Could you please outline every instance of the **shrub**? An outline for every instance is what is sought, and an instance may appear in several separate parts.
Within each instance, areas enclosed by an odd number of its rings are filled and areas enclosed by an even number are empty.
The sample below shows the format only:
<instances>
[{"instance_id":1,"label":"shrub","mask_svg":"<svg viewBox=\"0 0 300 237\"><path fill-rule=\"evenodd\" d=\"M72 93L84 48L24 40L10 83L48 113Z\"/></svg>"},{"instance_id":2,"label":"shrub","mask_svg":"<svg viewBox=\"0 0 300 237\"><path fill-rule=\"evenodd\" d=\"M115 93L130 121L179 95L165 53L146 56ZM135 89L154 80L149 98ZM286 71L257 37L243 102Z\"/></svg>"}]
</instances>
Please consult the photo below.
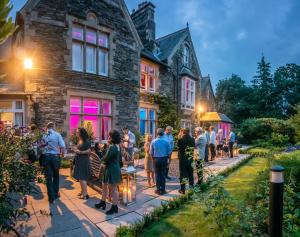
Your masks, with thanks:
<instances>
[{"instance_id":1,"label":"shrub","mask_svg":"<svg viewBox=\"0 0 300 237\"><path fill-rule=\"evenodd\" d=\"M295 143L296 139L296 132L294 127L290 125L287 121L271 118L260 118L258 119L248 119L243 122L240 127L239 132L242 141L251 144L258 144L267 142L271 145L280 146L285 145L289 142L290 143Z\"/></svg>"}]
</instances>

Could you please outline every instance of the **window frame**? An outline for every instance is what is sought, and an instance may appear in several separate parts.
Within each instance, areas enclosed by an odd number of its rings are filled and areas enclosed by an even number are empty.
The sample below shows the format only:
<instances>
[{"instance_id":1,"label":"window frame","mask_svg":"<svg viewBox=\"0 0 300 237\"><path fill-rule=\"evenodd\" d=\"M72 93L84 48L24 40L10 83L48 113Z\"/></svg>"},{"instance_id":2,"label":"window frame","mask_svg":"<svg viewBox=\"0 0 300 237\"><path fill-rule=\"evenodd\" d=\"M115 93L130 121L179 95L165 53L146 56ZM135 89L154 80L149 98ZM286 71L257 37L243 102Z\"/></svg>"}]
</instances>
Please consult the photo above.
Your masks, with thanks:
<instances>
[{"instance_id":1,"label":"window frame","mask_svg":"<svg viewBox=\"0 0 300 237\"><path fill-rule=\"evenodd\" d=\"M195 103L196 85L196 81L190 78L186 77L183 77L181 81L181 107L187 109L195 110ZM188 87L187 89L186 84L188 82Z\"/></svg>"},{"instance_id":2,"label":"window frame","mask_svg":"<svg viewBox=\"0 0 300 237\"><path fill-rule=\"evenodd\" d=\"M190 51L190 47L186 44L184 45L183 54L183 65L186 67L190 67L190 55L191 55Z\"/></svg>"},{"instance_id":3,"label":"window frame","mask_svg":"<svg viewBox=\"0 0 300 237\"><path fill-rule=\"evenodd\" d=\"M140 84L140 90L144 92L155 93L157 92L158 79L159 79L158 73L159 69L157 66L144 61L141 61L141 65ZM145 87L142 87L141 81L143 76L145 77ZM150 87L150 78L152 78L153 82L153 87ZM150 73L150 68L154 69L153 70L153 73Z\"/></svg>"},{"instance_id":4,"label":"window frame","mask_svg":"<svg viewBox=\"0 0 300 237\"><path fill-rule=\"evenodd\" d=\"M155 108L151 108L141 107L139 109L139 132L141 132L141 126L140 128L141 121L145 121L145 134L142 135L149 134L150 134L154 137L155 137L155 133L157 126L158 121L157 120L157 110ZM145 110L146 112L146 119L141 119L140 114L141 110ZM151 119L150 112L150 111L154 111L154 119ZM150 132L151 124L152 123L154 123L154 127L152 133Z\"/></svg>"},{"instance_id":5,"label":"window frame","mask_svg":"<svg viewBox=\"0 0 300 237\"><path fill-rule=\"evenodd\" d=\"M1 118L1 113L12 113L13 115L12 127L13 126L17 124L15 124L16 120L16 114L18 114L22 113L22 125L17 125L20 126L25 126L25 101L21 99L1 99L0 102L4 101L5 102L11 102L11 108L7 109L0 109L0 120ZM17 102L21 102L22 106L22 108L21 109L17 109L17 105L16 107Z\"/></svg>"},{"instance_id":6,"label":"window frame","mask_svg":"<svg viewBox=\"0 0 300 237\"><path fill-rule=\"evenodd\" d=\"M103 122L103 118L110 118L110 124L111 130L113 127L113 100L105 98L92 97L86 96L81 96L73 95L75 96L70 96L69 101L69 127L68 132L69 130L70 136L72 134L70 120L72 115L79 116L79 126L83 123L85 115L86 116L92 116L97 117L97 124L98 135L97 137L94 133L95 139L95 140L100 141L108 141L104 139L101 138L103 137L102 130ZM97 102L98 109L97 114L93 113L85 113L84 110L84 101L87 100L96 100ZM77 114L77 112L71 112L71 99L74 99L72 98L79 99L80 99L80 110ZM110 114L105 114L103 111L103 102L110 102Z\"/></svg>"},{"instance_id":7,"label":"window frame","mask_svg":"<svg viewBox=\"0 0 300 237\"><path fill-rule=\"evenodd\" d=\"M109 34L105 32L90 26L73 22L72 25L71 35L72 43L72 52L71 50L72 58L72 70L74 71L86 73L103 76L108 77L109 75L109 63L110 45L109 40L110 42L110 36ZM74 68L74 64L73 45L76 44L80 44L81 46L82 52L80 58L81 56L82 64L82 69L80 68L81 69ZM88 47L93 47L95 51L95 69L94 71L88 70L87 65L88 60L87 59L87 51ZM81 39L75 38L73 36L73 29L77 27L82 29L83 34L83 38ZM104 53L105 57L105 72L101 72L100 69L100 52ZM96 36L95 42L88 41L87 39L87 35L88 31L95 32ZM104 45L100 45L99 43L100 35L106 37L106 44Z\"/></svg>"}]
</instances>

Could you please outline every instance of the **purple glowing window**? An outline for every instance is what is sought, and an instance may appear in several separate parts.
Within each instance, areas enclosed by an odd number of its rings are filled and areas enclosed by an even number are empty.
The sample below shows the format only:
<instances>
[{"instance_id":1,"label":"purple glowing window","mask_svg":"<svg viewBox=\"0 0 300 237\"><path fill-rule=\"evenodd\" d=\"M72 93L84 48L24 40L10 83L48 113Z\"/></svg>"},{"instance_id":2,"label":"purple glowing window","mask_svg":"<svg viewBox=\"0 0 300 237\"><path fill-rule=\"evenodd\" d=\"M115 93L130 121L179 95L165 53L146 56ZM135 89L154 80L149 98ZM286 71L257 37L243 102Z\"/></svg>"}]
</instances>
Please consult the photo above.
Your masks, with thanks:
<instances>
[{"instance_id":1,"label":"purple glowing window","mask_svg":"<svg viewBox=\"0 0 300 237\"><path fill-rule=\"evenodd\" d=\"M103 47L108 48L108 35L101 33L99 33L98 36L98 45Z\"/></svg>"},{"instance_id":2,"label":"purple glowing window","mask_svg":"<svg viewBox=\"0 0 300 237\"><path fill-rule=\"evenodd\" d=\"M81 111L81 99L79 98L71 98L70 101L70 112L73 113L80 113Z\"/></svg>"},{"instance_id":3,"label":"purple glowing window","mask_svg":"<svg viewBox=\"0 0 300 237\"><path fill-rule=\"evenodd\" d=\"M74 25L72 29L72 38L74 39L83 40L83 28L81 26L75 25Z\"/></svg>"},{"instance_id":4,"label":"purple glowing window","mask_svg":"<svg viewBox=\"0 0 300 237\"><path fill-rule=\"evenodd\" d=\"M74 131L75 130L79 127L80 123L80 115L70 115L70 133L71 135Z\"/></svg>"},{"instance_id":5,"label":"purple glowing window","mask_svg":"<svg viewBox=\"0 0 300 237\"><path fill-rule=\"evenodd\" d=\"M84 114L95 114L95 115L99 114L99 109L98 100L92 99L84 99L83 110Z\"/></svg>"},{"instance_id":6,"label":"purple glowing window","mask_svg":"<svg viewBox=\"0 0 300 237\"><path fill-rule=\"evenodd\" d=\"M111 115L111 101L103 101L102 104L102 114L105 115Z\"/></svg>"},{"instance_id":7,"label":"purple glowing window","mask_svg":"<svg viewBox=\"0 0 300 237\"><path fill-rule=\"evenodd\" d=\"M111 129L111 118L109 117L102 117L102 124L101 133L102 135L101 139L104 140L108 140L109 132Z\"/></svg>"},{"instance_id":8,"label":"purple glowing window","mask_svg":"<svg viewBox=\"0 0 300 237\"><path fill-rule=\"evenodd\" d=\"M83 119L84 126L87 127L89 122L92 126L93 134L95 138L99 137L99 135L98 130L99 132L98 126L99 122L98 124L98 117L96 116L84 116Z\"/></svg>"},{"instance_id":9,"label":"purple glowing window","mask_svg":"<svg viewBox=\"0 0 300 237\"><path fill-rule=\"evenodd\" d=\"M94 44L96 44L96 31L91 30L87 30L86 33L86 42Z\"/></svg>"}]
</instances>

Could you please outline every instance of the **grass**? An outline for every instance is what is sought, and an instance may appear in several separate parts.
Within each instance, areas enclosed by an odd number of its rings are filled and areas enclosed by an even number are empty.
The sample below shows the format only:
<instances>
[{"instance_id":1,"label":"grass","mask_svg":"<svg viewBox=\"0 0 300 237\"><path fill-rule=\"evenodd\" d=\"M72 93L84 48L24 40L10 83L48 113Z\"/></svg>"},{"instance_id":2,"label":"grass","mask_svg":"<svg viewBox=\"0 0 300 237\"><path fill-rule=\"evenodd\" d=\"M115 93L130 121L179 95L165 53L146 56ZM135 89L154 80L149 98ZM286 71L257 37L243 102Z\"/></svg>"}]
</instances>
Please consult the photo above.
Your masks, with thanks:
<instances>
[{"instance_id":1,"label":"grass","mask_svg":"<svg viewBox=\"0 0 300 237\"><path fill-rule=\"evenodd\" d=\"M203 208L200 203L189 202L180 209L174 210L169 212L165 215L161 219L145 229L141 236L146 237L151 237L155 236L164 237L176 237L181 236L194 237L198 237L217 236L221 233L218 233L217 228L214 224L213 220L206 219L203 210Z\"/></svg>"},{"instance_id":2,"label":"grass","mask_svg":"<svg viewBox=\"0 0 300 237\"><path fill-rule=\"evenodd\" d=\"M247 164L243 166L239 169L232 173L225 179L224 184L225 189L227 190L234 199L240 200L244 200L247 196L247 195L253 188L254 183L256 179L257 173L264 170L269 166L267 166L268 162L268 159L263 157L258 157L250 160Z\"/></svg>"},{"instance_id":3,"label":"grass","mask_svg":"<svg viewBox=\"0 0 300 237\"><path fill-rule=\"evenodd\" d=\"M214 220L209 219L205 217L204 210L205 210L202 204L194 201L195 202L189 202L181 208L176 210L171 211L166 214L158 221L146 228L139 236L146 237L158 236L163 237L196 237L221 236L221 233L217 230L217 226L214 224ZM243 166L236 170L225 179L224 186L234 198L241 201L245 199L253 187L258 172L263 170L267 167L268 159L260 157L257 157L252 159Z\"/></svg>"}]
</instances>

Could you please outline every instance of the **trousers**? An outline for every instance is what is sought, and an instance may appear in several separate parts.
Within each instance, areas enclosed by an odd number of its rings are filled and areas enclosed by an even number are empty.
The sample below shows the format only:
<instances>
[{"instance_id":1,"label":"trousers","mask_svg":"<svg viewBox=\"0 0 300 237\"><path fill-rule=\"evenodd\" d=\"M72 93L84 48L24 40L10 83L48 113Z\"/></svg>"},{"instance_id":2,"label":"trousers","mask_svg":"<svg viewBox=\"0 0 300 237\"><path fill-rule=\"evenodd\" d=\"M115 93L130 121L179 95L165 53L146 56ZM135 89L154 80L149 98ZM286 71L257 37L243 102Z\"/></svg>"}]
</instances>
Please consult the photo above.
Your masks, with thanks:
<instances>
[{"instance_id":1,"label":"trousers","mask_svg":"<svg viewBox=\"0 0 300 237\"><path fill-rule=\"evenodd\" d=\"M61 163L61 161L59 155L47 154L46 153L43 159L43 163L46 180L47 191L49 200L53 200L58 196L59 188L59 171Z\"/></svg>"},{"instance_id":2,"label":"trousers","mask_svg":"<svg viewBox=\"0 0 300 237\"><path fill-rule=\"evenodd\" d=\"M156 186L158 191L165 191L166 176L166 172L167 164L168 157L157 157L159 158L154 158L154 166L156 181Z\"/></svg>"}]
</instances>

